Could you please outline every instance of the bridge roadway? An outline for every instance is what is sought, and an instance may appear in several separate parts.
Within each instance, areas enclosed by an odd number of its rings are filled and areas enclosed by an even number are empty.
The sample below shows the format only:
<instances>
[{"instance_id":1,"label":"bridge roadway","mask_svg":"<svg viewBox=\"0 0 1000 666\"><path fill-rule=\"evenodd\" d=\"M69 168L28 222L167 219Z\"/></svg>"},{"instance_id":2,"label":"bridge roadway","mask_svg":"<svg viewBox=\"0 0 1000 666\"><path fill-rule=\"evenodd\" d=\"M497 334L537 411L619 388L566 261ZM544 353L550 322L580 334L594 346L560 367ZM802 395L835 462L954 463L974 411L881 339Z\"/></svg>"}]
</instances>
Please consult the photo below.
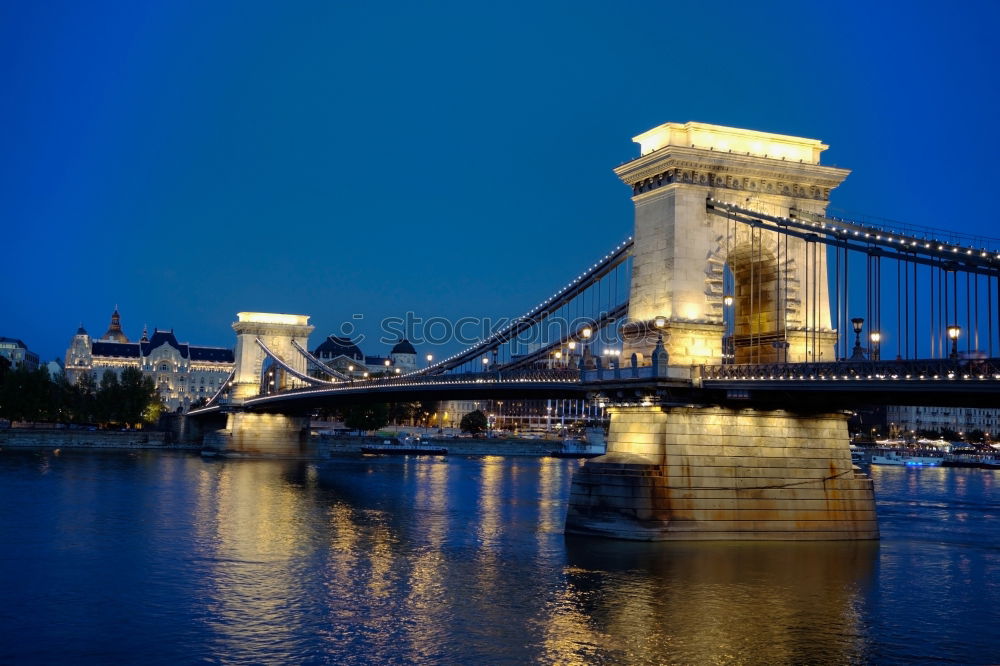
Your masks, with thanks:
<instances>
[{"instance_id":1,"label":"bridge roadway","mask_svg":"<svg viewBox=\"0 0 1000 666\"><path fill-rule=\"evenodd\" d=\"M304 412L317 408L371 402L400 402L455 399L465 400L518 398L523 399L577 399L586 397L588 389L580 380L578 371L556 369L503 372L492 372L376 379L347 382L337 386L305 387L247 399L242 406L252 411L285 413Z\"/></svg>"},{"instance_id":2,"label":"bridge roadway","mask_svg":"<svg viewBox=\"0 0 1000 666\"><path fill-rule=\"evenodd\" d=\"M995 407L1000 403L1000 358L969 360L910 360L671 367L657 372L652 366L590 369L582 372L574 369L529 370L377 379L350 382L328 387L306 387L246 399L242 408L254 412L303 413L322 407L369 402L396 402L455 399L573 399L601 397L612 403L646 403L776 407L807 410L846 409L859 406L896 404L934 406ZM191 412L195 415L219 409L210 408Z\"/></svg>"}]
</instances>

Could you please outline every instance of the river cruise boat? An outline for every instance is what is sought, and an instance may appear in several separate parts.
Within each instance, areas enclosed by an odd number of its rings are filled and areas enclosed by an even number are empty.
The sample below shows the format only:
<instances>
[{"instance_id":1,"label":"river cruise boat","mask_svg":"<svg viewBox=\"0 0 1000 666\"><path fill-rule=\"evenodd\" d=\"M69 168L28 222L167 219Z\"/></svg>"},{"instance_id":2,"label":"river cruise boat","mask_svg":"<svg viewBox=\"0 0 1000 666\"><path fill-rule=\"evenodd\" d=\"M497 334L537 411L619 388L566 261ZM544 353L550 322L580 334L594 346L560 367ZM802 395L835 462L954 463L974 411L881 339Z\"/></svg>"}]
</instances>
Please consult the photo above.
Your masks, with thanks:
<instances>
[{"instance_id":1,"label":"river cruise boat","mask_svg":"<svg viewBox=\"0 0 1000 666\"><path fill-rule=\"evenodd\" d=\"M398 455L447 455L449 450L445 447L424 444L419 438L413 438L406 436L392 440L386 439L380 444L363 445L360 452L367 454Z\"/></svg>"},{"instance_id":2,"label":"river cruise boat","mask_svg":"<svg viewBox=\"0 0 1000 666\"><path fill-rule=\"evenodd\" d=\"M939 456L921 455L915 455L893 451L888 451L872 455L870 463L876 465L910 466L917 467L936 467L941 466L944 458Z\"/></svg>"}]
</instances>

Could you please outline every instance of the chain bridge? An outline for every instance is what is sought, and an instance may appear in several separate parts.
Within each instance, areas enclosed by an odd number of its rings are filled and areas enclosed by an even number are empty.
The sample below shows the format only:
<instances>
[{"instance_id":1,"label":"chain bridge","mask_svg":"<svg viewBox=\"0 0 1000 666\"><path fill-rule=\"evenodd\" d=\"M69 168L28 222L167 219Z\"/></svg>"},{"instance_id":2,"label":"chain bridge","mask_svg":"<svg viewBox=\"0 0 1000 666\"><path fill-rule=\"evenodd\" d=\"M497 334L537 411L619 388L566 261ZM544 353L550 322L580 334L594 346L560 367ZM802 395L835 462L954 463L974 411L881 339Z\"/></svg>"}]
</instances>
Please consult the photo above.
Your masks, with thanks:
<instances>
[{"instance_id":1,"label":"chain bridge","mask_svg":"<svg viewBox=\"0 0 1000 666\"><path fill-rule=\"evenodd\" d=\"M845 409L870 404L996 406L1000 394L1000 258L1000 241L829 211L830 196L850 171L819 164L825 145L817 140L691 122L666 124L634 137L641 154L614 170L632 192L635 211L634 232L550 296L467 349L412 372L362 379L346 375L308 353L308 316L241 312L236 323L236 367L229 381L196 416L226 413L229 441L244 442L299 428L294 420L323 407L360 402L479 398L586 398L606 404L611 416L607 455L587 462L575 475L566 526L568 532L632 539L877 539L872 482L851 464Z\"/></svg>"}]
</instances>

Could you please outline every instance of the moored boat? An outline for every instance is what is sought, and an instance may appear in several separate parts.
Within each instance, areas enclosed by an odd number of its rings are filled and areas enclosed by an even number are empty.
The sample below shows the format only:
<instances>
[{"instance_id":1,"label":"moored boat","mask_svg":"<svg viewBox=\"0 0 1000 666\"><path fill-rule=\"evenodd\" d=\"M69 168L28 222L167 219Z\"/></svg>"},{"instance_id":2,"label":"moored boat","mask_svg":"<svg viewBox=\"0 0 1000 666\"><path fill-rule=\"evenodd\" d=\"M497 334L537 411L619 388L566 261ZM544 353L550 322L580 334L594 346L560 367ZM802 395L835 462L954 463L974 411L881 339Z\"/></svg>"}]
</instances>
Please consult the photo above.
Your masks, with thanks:
<instances>
[{"instance_id":1,"label":"moored boat","mask_svg":"<svg viewBox=\"0 0 1000 666\"><path fill-rule=\"evenodd\" d=\"M549 453L550 457L563 458L593 458L605 454L605 445L602 443L598 444L572 438L563 440L562 447Z\"/></svg>"},{"instance_id":2,"label":"moored boat","mask_svg":"<svg viewBox=\"0 0 1000 666\"><path fill-rule=\"evenodd\" d=\"M360 447L361 453L370 454L423 455L447 455L449 450L445 447L426 445L422 444L421 440L406 437L402 439L394 441L388 440L384 440L382 444L372 444Z\"/></svg>"},{"instance_id":3,"label":"moored boat","mask_svg":"<svg viewBox=\"0 0 1000 666\"><path fill-rule=\"evenodd\" d=\"M937 467L942 465L944 458L937 456L927 456L906 454L895 451L889 451L882 454L876 454L871 457L871 464L878 465L910 466L919 467Z\"/></svg>"}]
</instances>

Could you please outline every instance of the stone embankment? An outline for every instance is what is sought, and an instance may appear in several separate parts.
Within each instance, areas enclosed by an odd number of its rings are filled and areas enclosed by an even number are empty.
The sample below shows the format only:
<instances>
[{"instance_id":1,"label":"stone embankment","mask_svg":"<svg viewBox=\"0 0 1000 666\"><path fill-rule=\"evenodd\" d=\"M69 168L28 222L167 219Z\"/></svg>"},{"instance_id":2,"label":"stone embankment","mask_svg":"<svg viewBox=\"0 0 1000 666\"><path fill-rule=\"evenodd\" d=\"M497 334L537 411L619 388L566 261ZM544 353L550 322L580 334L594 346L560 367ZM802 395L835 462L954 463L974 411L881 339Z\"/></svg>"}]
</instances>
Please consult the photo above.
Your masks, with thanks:
<instances>
[{"instance_id":1,"label":"stone embankment","mask_svg":"<svg viewBox=\"0 0 1000 666\"><path fill-rule=\"evenodd\" d=\"M441 439L423 439L422 445L447 448L449 455L495 455L544 456L561 447L561 442L557 441L513 439L498 439L445 438ZM332 455L343 453L359 453L362 446L382 443L386 439L382 437L341 436L321 436L312 438L320 444L320 449Z\"/></svg>"},{"instance_id":2,"label":"stone embankment","mask_svg":"<svg viewBox=\"0 0 1000 666\"><path fill-rule=\"evenodd\" d=\"M167 433L162 432L133 430L127 431L70 429L58 428L12 428L0 430L0 448L84 448L107 449L198 449L200 445L186 444L177 444L170 441Z\"/></svg>"}]
</instances>

